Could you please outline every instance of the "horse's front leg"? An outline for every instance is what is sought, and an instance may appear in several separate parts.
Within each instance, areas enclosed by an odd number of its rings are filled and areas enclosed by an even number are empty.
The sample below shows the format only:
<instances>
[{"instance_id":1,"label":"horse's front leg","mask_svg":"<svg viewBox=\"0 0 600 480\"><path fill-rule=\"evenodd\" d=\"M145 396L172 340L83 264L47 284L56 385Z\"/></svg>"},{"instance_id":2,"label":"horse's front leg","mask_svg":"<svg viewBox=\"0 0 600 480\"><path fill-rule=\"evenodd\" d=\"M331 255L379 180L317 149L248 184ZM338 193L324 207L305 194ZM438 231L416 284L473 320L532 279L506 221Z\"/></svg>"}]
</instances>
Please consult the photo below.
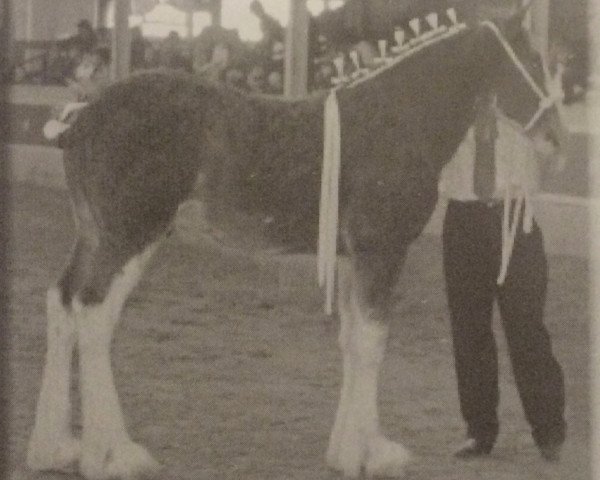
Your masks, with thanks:
<instances>
[{"instance_id":1,"label":"horse's front leg","mask_svg":"<svg viewBox=\"0 0 600 480\"><path fill-rule=\"evenodd\" d=\"M400 444L390 441L381 433L377 402L379 372L384 358L389 329L387 314L389 297L390 283L397 275L389 269L399 270L399 265L394 266L383 258L366 260L358 258L351 266L342 264L339 273L339 310L341 321L339 341L343 359L343 379L340 400L327 454L327 462L330 467L343 472L347 476L355 478L359 476L363 468L368 477L387 476L401 476L410 457L408 451ZM386 271L378 272L378 264Z\"/></svg>"}]
</instances>

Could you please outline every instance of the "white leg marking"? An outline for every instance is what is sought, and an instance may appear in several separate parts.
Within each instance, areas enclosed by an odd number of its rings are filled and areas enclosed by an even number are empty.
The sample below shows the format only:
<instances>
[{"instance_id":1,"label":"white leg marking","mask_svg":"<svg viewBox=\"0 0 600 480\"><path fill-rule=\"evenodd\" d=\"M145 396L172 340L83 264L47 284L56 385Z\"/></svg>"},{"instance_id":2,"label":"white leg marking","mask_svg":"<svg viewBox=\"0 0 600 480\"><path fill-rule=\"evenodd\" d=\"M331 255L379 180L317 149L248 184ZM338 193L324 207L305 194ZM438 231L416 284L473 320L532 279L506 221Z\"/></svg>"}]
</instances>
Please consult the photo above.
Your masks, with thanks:
<instances>
[{"instance_id":1,"label":"white leg marking","mask_svg":"<svg viewBox=\"0 0 600 480\"><path fill-rule=\"evenodd\" d=\"M26 462L30 468L40 471L70 471L78 459L80 451L79 442L73 437L71 427L71 407L70 396L71 366L75 337L75 321L62 305L59 291L55 286L47 291L47 351L41 389L36 412L35 424L29 443Z\"/></svg>"},{"instance_id":2,"label":"white leg marking","mask_svg":"<svg viewBox=\"0 0 600 480\"><path fill-rule=\"evenodd\" d=\"M350 279L348 270L342 267L342 262L340 262L339 277L338 309L340 317L340 329L338 341L340 349L342 353L343 369L343 373L342 384L339 403L333 428L330 437L328 448L326 455L326 462L329 467L338 470L342 470L340 458L340 451L342 442L347 426L347 421L351 392L353 388L354 376L354 366L352 362L352 358L349 353L352 327L354 323L353 313L350 307Z\"/></svg>"},{"instance_id":3,"label":"white leg marking","mask_svg":"<svg viewBox=\"0 0 600 480\"><path fill-rule=\"evenodd\" d=\"M377 403L378 378L385 351L388 334L388 326L374 318L373 312L365 312L356 294L356 286L353 286L349 300L350 309L340 309L343 319L340 342L343 350L344 364L344 374L342 390L338 412L330 441L327 460L331 467L341 471L348 477L357 478L364 466L368 478L381 476L394 477L402 476L410 455L404 447L385 438L380 431ZM351 326L345 331L344 324Z\"/></svg>"},{"instance_id":4,"label":"white leg marking","mask_svg":"<svg viewBox=\"0 0 600 480\"><path fill-rule=\"evenodd\" d=\"M127 433L111 369L110 352L112 336L125 300L140 278L144 265L152 253L152 248L140 255L134 258L123 268L123 272L115 278L103 303L89 307L82 306L76 299L75 304L80 356L80 378L82 405L83 427L80 471L88 480L123 479L130 479L153 475L158 469L158 465L144 448L132 442Z\"/></svg>"}]
</instances>

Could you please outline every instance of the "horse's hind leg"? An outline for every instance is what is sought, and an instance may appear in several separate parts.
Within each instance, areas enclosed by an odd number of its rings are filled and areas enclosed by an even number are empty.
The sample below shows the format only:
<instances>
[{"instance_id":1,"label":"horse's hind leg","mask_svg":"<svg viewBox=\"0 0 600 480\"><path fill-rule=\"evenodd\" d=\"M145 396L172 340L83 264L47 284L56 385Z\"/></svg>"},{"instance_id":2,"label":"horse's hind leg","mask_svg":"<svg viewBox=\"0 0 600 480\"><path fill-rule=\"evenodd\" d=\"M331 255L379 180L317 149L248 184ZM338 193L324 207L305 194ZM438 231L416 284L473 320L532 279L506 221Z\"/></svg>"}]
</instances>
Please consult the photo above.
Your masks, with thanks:
<instances>
[{"instance_id":1,"label":"horse's hind leg","mask_svg":"<svg viewBox=\"0 0 600 480\"><path fill-rule=\"evenodd\" d=\"M80 383L82 407L82 428L80 471L85 478L93 480L114 479L127 479L154 474L158 466L145 449L131 440L127 432L112 374L110 354L112 338L123 306L128 296L139 280L144 267L157 245L148 246L141 252L124 258L117 253L119 249L101 245L96 253L92 271L73 298L73 306L79 351L80 369ZM123 260L113 261L117 256Z\"/></svg>"},{"instance_id":2,"label":"horse's hind leg","mask_svg":"<svg viewBox=\"0 0 600 480\"><path fill-rule=\"evenodd\" d=\"M327 454L328 465L352 478L358 477L364 467L367 476L398 476L403 474L409 455L402 445L389 441L380 431L377 401L378 379L385 351L389 328L387 317L388 293L381 296L373 295L377 282L382 282L381 290L389 289L385 282L391 283L391 278L379 278L375 275L378 263L385 264L385 257L366 262L359 259L351 268L340 269L340 282L339 309L341 318L340 343L343 359L343 381L340 400ZM386 259L391 263L386 267L388 271L399 270L399 265L393 266L393 259Z\"/></svg>"},{"instance_id":3,"label":"horse's hind leg","mask_svg":"<svg viewBox=\"0 0 600 480\"><path fill-rule=\"evenodd\" d=\"M140 254L124 253L128 248L81 236L77 242L71 262L58 285L48 290L48 342L46 362L34 428L28 450L28 465L35 470L65 470L79 460L79 471L88 479L129 479L155 471L158 465L143 448L133 443L127 434L112 375L110 353L112 336L125 300L138 281L155 245L147 246ZM69 398L72 354L76 341L79 351L83 433L80 441L73 437L71 429L71 408Z\"/></svg>"},{"instance_id":4,"label":"horse's hind leg","mask_svg":"<svg viewBox=\"0 0 600 480\"><path fill-rule=\"evenodd\" d=\"M62 471L70 469L79 457L79 442L73 437L71 427L71 409L70 394L72 358L76 337L75 321L67 299L68 293L61 287L66 286L65 279L71 278L77 265L85 263L86 252L90 253L81 240L76 246L70 263L59 285L52 286L47 293L47 349L41 389L37 407L34 427L29 444L27 456L27 463L30 468L37 470L49 470Z\"/></svg>"}]
</instances>

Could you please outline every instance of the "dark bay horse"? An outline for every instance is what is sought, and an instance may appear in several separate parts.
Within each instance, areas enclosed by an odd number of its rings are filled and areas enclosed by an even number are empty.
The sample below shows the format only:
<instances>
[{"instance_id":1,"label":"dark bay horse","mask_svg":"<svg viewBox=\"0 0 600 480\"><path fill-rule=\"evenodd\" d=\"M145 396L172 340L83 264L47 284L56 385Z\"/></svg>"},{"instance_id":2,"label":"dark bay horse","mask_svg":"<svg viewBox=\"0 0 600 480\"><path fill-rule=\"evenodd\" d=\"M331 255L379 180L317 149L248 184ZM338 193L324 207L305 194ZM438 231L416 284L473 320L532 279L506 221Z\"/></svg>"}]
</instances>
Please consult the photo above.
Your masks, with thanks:
<instances>
[{"instance_id":1,"label":"dark bay horse","mask_svg":"<svg viewBox=\"0 0 600 480\"><path fill-rule=\"evenodd\" d=\"M295 101L255 98L181 74L151 71L109 87L101 97L84 108L74 124L60 139L64 152L64 165L76 220L76 239L71 259L59 281L47 291L47 355L34 429L29 443L28 465L35 470L64 470L76 463L85 479L128 479L154 472L158 466L147 451L128 437L111 370L111 339L126 299L137 283L148 260L171 229L180 204L192 196L205 204L205 221L226 234L243 240L256 239L259 245L299 243L314 249L318 223L325 93ZM344 248L339 271L340 342L344 366L340 402L327 453L328 466L356 478L364 468L368 476L401 476L409 455L402 445L388 440L380 430L377 405L378 376L387 343L391 293L411 242L420 234L436 205L438 174L456 150L474 119L474 100L487 89L508 85L531 119L541 104L499 40L506 39L528 70L535 70L521 28L522 12L501 25L501 38L489 23L454 29L453 33L410 47L401 59L388 62L378 71L336 89L341 126L340 235ZM74 349L78 347L82 421L81 439L72 434L70 401L71 365ZM551 119L556 112L548 107L528 133L540 141L555 140Z\"/></svg>"}]
</instances>

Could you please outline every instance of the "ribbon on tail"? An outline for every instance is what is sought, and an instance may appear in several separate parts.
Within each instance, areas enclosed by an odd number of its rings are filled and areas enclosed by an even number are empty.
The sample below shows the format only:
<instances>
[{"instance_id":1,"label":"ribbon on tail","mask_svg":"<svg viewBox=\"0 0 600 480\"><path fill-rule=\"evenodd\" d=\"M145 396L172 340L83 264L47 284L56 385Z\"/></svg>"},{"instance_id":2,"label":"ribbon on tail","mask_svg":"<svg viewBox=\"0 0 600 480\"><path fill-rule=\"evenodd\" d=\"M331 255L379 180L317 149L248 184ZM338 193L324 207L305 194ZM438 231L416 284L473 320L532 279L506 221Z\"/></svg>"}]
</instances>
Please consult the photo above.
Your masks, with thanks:
<instances>
[{"instance_id":1,"label":"ribbon on tail","mask_svg":"<svg viewBox=\"0 0 600 480\"><path fill-rule=\"evenodd\" d=\"M326 100L324 110L324 145L320 203L319 232L317 256L318 280L320 287L325 287L325 313L330 316L333 312L337 250L338 227L339 221L339 185L341 158L341 130L339 106L335 89L332 90Z\"/></svg>"}]
</instances>

